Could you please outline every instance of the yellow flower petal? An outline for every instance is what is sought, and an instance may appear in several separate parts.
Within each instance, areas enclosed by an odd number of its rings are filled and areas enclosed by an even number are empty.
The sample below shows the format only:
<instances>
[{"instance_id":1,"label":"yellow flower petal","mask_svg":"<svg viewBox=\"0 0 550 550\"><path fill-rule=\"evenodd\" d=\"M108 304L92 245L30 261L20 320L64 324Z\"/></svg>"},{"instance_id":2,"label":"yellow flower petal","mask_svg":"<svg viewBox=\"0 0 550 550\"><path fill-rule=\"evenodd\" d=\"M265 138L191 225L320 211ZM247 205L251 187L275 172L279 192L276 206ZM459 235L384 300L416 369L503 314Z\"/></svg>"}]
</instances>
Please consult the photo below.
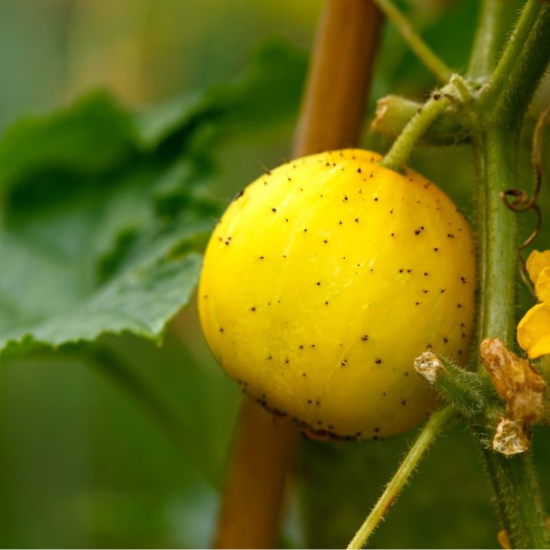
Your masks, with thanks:
<instances>
[{"instance_id":1,"label":"yellow flower petal","mask_svg":"<svg viewBox=\"0 0 550 550\"><path fill-rule=\"evenodd\" d=\"M536 283L536 292L538 297L540 301L550 305L550 267L545 267L538 276Z\"/></svg>"},{"instance_id":2,"label":"yellow flower petal","mask_svg":"<svg viewBox=\"0 0 550 550\"><path fill-rule=\"evenodd\" d=\"M550 307L546 304L537 304L528 311L518 325L517 339L519 344L528 354L530 358L536 358L550 353Z\"/></svg>"},{"instance_id":3,"label":"yellow flower petal","mask_svg":"<svg viewBox=\"0 0 550 550\"><path fill-rule=\"evenodd\" d=\"M526 263L528 272L533 283L536 284L539 276L545 267L550 267L550 250L548 250L541 252L534 250L528 258Z\"/></svg>"}]
</instances>

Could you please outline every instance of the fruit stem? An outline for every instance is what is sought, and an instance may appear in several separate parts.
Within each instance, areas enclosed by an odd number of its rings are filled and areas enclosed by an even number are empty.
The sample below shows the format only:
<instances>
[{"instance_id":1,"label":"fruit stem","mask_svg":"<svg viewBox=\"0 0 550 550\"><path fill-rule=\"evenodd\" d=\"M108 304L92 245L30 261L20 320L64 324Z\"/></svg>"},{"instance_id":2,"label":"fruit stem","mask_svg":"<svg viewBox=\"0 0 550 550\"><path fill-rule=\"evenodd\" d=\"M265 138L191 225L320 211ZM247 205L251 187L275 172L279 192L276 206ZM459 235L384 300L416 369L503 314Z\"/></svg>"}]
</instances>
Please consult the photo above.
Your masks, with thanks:
<instances>
[{"instance_id":1,"label":"fruit stem","mask_svg":"<svg viewBox=\"0 0 550 550\"><path fill-rule=\"evenodd\" d=\"M355 146L358 142L380 34L381 14L371 0L327 0L319 25L293 148L293 157L301 156L331 149ZM274 424L266 421L265 412L246 399L243 404L238 439L231 462L229 480L224 491L221 516L217 534L217 548L270 548L275 546L281 505L296 434L295 426L281 422ZM265 451L270 449L273 455L266 457Z\"/></svg>"},{"instance_id":2,"label":"fruit stem","mask_svg":"<svg viewBox=\"0 0 550 550\"><path fill-rule=\"evenodd\" d=\"M395 139L403 130L408 123L418 112L424 104L395 95L388 95L378 100L375 116L371 126L375 131ZM469 129L462 125L455 112L443 112L426 131L422 138L422 142L439 145L455 145L468 142L470 138Z\"/></svg>"},{"instance_id":3,"label":"fruit stem","mask_svg":"<svg viewBox=\"0 0 550 550\"><path fill-rule=\"evenodd\" d=\"M359 549L364 547L373 532L384 518L389 509L397 499L402 489L410 479L419 462L438 435L444 428L448 426L455 413L452 407L446 407L432 414L409 451L363 524L347 547L349 549Z\"/></svg>"},{"instance_id":4,"label":"fruit stem","mask_svg":"<svg viewBox=\"0 0 550 550\"><path fill-rule=\"evenodd\" d=\"M416 31L407 18L397 7L392 0L374 0L374 1L387 18L397 29L402 37L410 48L418 58L442 83L446 83L451 77L453 72L429 47Z\"/></svg>"},{"instance_id":5,"label":"fruit stem","mask_svg":"<svg viewBox=\"0 0 550 550\"><path fill-rule=\"evenodd\" d=\"M397 172L401 172L408 160L414 146L434 120L440 116L451 103L451 94L455 92L455 88L451 83L440 90L433 93L431 97L421 108L408 123L405 127L381 162L381 165Z\"/></svg>"}]
</instances>

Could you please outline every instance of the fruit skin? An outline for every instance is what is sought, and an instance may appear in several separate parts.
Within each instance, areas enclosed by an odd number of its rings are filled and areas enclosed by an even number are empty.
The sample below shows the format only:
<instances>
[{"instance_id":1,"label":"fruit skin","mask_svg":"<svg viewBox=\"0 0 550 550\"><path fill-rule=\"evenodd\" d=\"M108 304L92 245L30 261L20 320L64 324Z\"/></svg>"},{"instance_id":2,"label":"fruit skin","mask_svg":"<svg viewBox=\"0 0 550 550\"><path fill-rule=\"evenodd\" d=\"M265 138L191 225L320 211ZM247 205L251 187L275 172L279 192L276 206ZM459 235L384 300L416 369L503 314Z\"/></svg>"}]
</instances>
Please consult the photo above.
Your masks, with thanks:
<instances>
[{"instance_id":1,"label":"fruit skin","mask_svg":"<svg viewBox=\"0 0 550 550\"><path fill-rule=\"evenodd\" d=\"M234 199L213 232L206 251L199 289L199 311L203 331L212 353L229 374L251 395L275 413L288 414L310 433L341 438L377 438L399 433L417 424L436 405L436 397L414 370L413 359L429 348L461 363L468 355L473 329L475 278L475 249L469 225L454 204L437 186L408 168L403 176L379 165L379 154L351 149L318 154L292 161L258 178Z\"/></svg>"}]
</instances>

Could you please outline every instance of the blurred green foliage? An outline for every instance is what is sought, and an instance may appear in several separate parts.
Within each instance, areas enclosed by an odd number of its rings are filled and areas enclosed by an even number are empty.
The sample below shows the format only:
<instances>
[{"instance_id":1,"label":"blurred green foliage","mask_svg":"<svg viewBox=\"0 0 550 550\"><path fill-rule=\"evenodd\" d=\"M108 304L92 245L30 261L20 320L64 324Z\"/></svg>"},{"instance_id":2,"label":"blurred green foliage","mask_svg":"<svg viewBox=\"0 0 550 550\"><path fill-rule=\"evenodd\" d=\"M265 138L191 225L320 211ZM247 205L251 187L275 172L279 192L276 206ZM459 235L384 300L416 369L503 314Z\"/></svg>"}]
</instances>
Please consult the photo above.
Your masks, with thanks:
<instances>
[{"instance_id":1,"label":"blurred green foliage","mask_svg":"<svg viewBox=\"0 0 550 550\"><path fill-rule=\"evenodd\" d=\"M0 141L0 340L5 351L0 370L0 545L4 547L206 547L210 544L239 398L238 391L212 360L200 335L191 290L198 273L197 255L207 231L233 195L262 171L288 155L320 0L251 2L153 0L3 0L0 4L0 63L4 77L0 90L0 126L8 129ZM437 443L373 540L375 547L495 547L497 528L492 515L490 495L473 438L457 425ZM344 444L324 444L303 439L295 466L294 487L282 542L288 547L343 547L351 538L415 435L411 433L384 441ZM475 0L401 2L432 47L452 66L460 70L466 66L478 6ZM373 112L374 99L391 92L421 99L437 83L389 26L384 33L366 120ZM420 147L411 164L443 187L471 217L474 185L471 154L467 146L451 148ZM544 465L550 455L550 442L542 429L535 441L535 456L546 495L550 488L550 475ZM384 152L389 143L365 130L363 145ZM537 247L549 248L550 234L546 223ZM548 218L548 190L540 199ZM112 93L87 91L98 86L107 87ZM29 115L56 107L52 115ZM258 49L257 41L279 36ZM524 154L525 174L530 174L528 155ZM62 348L34 345L33 339ZM544 87L538 103L549 99ZM191 306L174 315L191 298ZM525 219L526 234L533 221Z\"/></svg>"}]
</instances>

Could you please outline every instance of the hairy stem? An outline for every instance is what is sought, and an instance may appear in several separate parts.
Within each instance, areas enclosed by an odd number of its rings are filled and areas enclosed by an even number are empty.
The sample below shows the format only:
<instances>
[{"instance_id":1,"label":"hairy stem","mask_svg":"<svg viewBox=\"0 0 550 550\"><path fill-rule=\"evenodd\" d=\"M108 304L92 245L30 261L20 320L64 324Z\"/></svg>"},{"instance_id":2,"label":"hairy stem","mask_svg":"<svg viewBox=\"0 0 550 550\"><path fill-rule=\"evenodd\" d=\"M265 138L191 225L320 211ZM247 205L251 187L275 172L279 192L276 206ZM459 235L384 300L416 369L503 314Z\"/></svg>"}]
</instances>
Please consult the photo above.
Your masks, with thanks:
<instances>
[{"instance_id":1,"label":"hairy stem","mask_svg":"<svg viewBox=\"0 0 550 550\"><path fill-rule=\"evenodd\" d=\"M480 293L478 327L478 345L485 338L501 338L510 349L514 348L516 326L517 232L517 216L502 202L501 193L518 186L517 152L521 124L533 96L550 60L550 5L536 0L528 0L504 52L491 78L488 89L481 95L477 105L477 117L482 124L474 143L479 180L478 193L478 230L480 254L479 283ZM539 484L528 452L508 459L488 449L484 449L484 459L495 492L498 515L513 548L549 548ZM492 438L495 426L489 426L473 429L482 441Z\"/></svg>"},{"instance_id":2,"label":"hairy stem","mask_svg":"<svg viewBox=\"0 0 550 550\"><path fill-rule=\"evenodd\" d=\"M422 108L424 104L394 95L389 95L378 100L375 118L372 123L372 128L378 132L390 137L398 137L409 122ZM455 145L468 142L470 138L469 130L461 124L455 112L443 112L426 130L421 139L421 142L438 145Z\"/></svg>"},{"instance_id":3,"label":"hairy stem","mask_svg":"<svg viewBox=\"0 0 550 550\"><path fill-rule=\"evenodd\" d=\"M482 413L486 407L483 391L483 382L480 376L457 365L443 357L428 350L415 359L414 365L417 372L458 412L467 418L474 419Z\"/></svg>"},{"instance_id":4,"label":"hairy stem","mask_svg":"<svg viewBox=\"0 0 550 550\"><path fill-rule=\"evenodd\" d=\"M478 166L481 171L478 220L480 227L480 288L481 292L480 311L479 342L486 338L500 337L511 348L515 340L515 323L517 260L517 224L516 215L506 207L500 196L501 192L514 186L516 179L515 153L518 133L498 126L488 126L476 148L479 157ZM539 487L529 454L506 458L488 449L484 449L484 457L495 493L497 508L501 522L514 548L548 548L548 534L544 524L544 517ZM487 426L487 432L476 430L477 435L481 440L492 437L493 426Z\"/></svg>"},{"instance_id":5,"label":"hairy stem","mask_svg":"<svg viewBox=\"0 0 550 550\"><path fill-rule=\"evenodd\" d=\"M293 156L300 156L326 150L357 145L380 33L381 14L371 0L327 0L319 26L293 149ZM266 413L247 399L243 405L237 439L230 465L228 481L224 493L216 540L217 548L270 548L275 546L288 469L291 461L296 432L294 426L283 422L273 423L265 419Z\"/></svg>"},{"instance_id":6,"label":"hairy stem","mask_svg":"<svg viewBox=\"0 0 550 550\"><path fill-rule=\"evenodd\" d=\"M381 162L381 164L387 168L400 172L406 163L415 145L435 119L444 112L450 103L450 99L446 94L447 86L439 92L435 92L432 96L409 122L399 136L394 142L392 146Z\"/></svg>"},{"instance_id":7,"label":"hairy stem","mask_svg":"<svg viewBox=\"0 0 550 550\"><path fill-rule=\"evenodd\" d=\"M481 102L482 106L491 110L494 116L502 125L511 126L523 118L538 85L547 68L550 56L550 4L539 0L529 0L523 10L517 25L499 62L492 76L487 91L482 95Z\"/></svg>"},{"instance_id":8,"label":"hairy stem","mask_svg":"<svg viewBox=\"0 0 550 550\"><path fill-rule=\"evenodd\" d=\"M454 72L433 52L411 25L407 17L401 13L392 0L373 0L397 29L410 48L424 65L437 77L440 82L444 83L448 81Z\"/></svg>"},{"instance_id":9,"label":"hairy stem","mask_svg":"<svg viewBox=\"0 0 550 550\"><path fill-rule=\"evenodd\" d=\"M483 452L486 466L495 492L497 496L496 503L502 526L506 531L512 548L549 548L548 532L545 521L545 515L537 479L535 475L530 453L510 458L496 453L489 449L484 449Z\"/></svg>"},{"instance_id":10,"label":"hairy stem","mask_svg":"<svg viewBox=\"0 0 550 550\"><path fill-rule=\"evenodd\" d=\"M348 546L347 549L359 549L364 547L373 532L384 518L389 509L396 500L403 488L410 479L420 461L437 436L449 423L455 413L451 407L447 407L432 414L416 440L374 507Z\"/></svg>"},{"instance_id":11,"label":"hairy stem","mask_svg":"<svg viewBox=\"0 0 550 550\"><path fill-rule=\"evenodd\" d=\"M484 80L488 78L495 66L502 44L507 29L511 22L511 16L514 12L514 6L510 1L496 0L483 0L482 3L469 65L467 73L468 77L475 80Z\"/></svg>"},{"instance_id":12,"label":"hairy stem","mask_svg":"<svg viewBox=\"0 0 550 550\"><path fill-rule=\"evenodd\" d=\"M488 129L482 142L477 145L481 150L479 165L483 172L478 201L478 224L481 228L480 255L480 265L481 297L479 327L479 343L485 338L499 337L508 347L513 348L515 337L516 278L517 272L517 217L514 212L508 209L500 197L500 193L516 186L515 173L516 143L508 130L496 127Z\"/></svg>"}]
</instances>

